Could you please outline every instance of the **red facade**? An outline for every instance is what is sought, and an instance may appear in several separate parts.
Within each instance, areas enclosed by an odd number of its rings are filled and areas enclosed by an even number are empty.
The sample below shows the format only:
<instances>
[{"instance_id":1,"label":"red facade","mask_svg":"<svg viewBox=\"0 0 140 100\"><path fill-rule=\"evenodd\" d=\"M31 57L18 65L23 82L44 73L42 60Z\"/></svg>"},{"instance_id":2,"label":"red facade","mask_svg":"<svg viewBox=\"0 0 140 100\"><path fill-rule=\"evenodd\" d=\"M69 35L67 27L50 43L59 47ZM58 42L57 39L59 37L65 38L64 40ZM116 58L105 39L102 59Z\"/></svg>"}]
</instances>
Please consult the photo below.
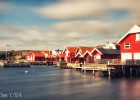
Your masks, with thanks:
<instances>
[{"instance_id":1,"label":"red facade","mask_svg":"<svg viewBox=\"0 0 140 100\"><path fill-rule=\"evenodd\" d=\"M78 48L79 47L66 47L64 51L65 54L65 58L64 58L66 62L69 62L74 63L75 62L75 58L76 52Z\"/></svg>"},{"instance_id":2,"label":"red facade","mask_svg":"<svg viewBox=\"0 0 140 100\"><path fill-rule=\"evenodd\" d=\"M26 61L30 62L39 61L45 61L45 55L43 53L37 52L31 52L33 53L29 53L26 57Z\"/></svg>"},{"instance_id":3,"label":"red facade","mask_svg":"<svg viewBox=\"0 0 140 100\"><path fill-rule=\"evenodd\" d=\"M93 62L96 63L107 63L109 60L111 62L115 60L120 59L120 50L116 49L109 49L99 48L95 48L92 53L93 58Z\"/></svg>"},{"instance_id":4,"label":"red facade","mask_svg":"<svg viewBox=\"0 0 140 100\"><path fill-rule=\"evenodd\" d=\"M75 55L77 61L80 63L82 62L83 63L93 63L93 58L91 54L92 50L93 52L94 47L84 47L80 46L77 51L76 53L76 57Z\"/></svg>"},{"instance_id":5,"label":"red facade","mask_svg":"<svg viewBox=\"0 0 140 100\"><path fill-rule=\"evenodd\" d=\"M121 58L121 60L134 59L140 59L140 26L138 25L134 25L136 26L132 27L132 29L123 37L118 41L118 44L120 44Z\"/></svg>"}]
</instances>

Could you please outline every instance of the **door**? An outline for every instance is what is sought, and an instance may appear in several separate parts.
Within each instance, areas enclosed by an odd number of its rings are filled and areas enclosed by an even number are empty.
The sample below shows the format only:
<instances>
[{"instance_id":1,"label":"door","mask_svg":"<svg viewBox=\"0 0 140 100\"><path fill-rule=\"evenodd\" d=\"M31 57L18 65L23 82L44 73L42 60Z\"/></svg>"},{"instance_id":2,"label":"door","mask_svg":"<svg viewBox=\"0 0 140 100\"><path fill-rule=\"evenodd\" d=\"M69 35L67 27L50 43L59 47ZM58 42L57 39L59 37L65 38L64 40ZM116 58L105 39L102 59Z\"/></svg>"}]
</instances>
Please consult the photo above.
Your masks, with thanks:
<instances>
[{"instance_id":1,"label":"door","mask_svg":"<svg viewBox=\"0 0 140 100\"><path fill-rule=\"evenodd\" d=\"M132 59L132 53L121 53L121 59L123 60L127 60L128 58L128 60Z\"/></svg>"},{"instance_id":2,"label":"door","mask_svg":"<svg viewBox=\"0 0 140 100\"><path fill-rule=\"evenodd\" d=\"M140 60L140 53L134 53L134 59L135 59L139 60L138 59Z\"/></svg>"},{"instance_id":3,"label":"door","mask_svg":"<svg viewBox=\"0 0 140 100\"><path fill-rule=\"evenodd\" d=\"M93 61L92 56L88 56L88 63L93 63Z\"/></svg>"}]
</instances>

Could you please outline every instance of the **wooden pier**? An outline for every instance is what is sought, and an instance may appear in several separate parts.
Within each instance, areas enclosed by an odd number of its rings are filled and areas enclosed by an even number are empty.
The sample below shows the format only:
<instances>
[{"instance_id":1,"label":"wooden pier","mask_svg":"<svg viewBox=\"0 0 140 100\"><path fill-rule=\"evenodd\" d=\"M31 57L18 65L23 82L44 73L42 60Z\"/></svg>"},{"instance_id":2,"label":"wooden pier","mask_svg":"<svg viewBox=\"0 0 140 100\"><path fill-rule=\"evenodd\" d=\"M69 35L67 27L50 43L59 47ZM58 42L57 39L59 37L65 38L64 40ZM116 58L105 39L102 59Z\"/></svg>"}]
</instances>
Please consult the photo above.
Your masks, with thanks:
<instances>
[{"instance_id":1,"label":"wooden pier","mask_svg":"<svg viewBox=\"0 0 140 100\"><path fill-rule=\"evenodd\" d=\"M3 67L5 68L6 67L30 67L30 64L28 63L4 63Z\"/></svg>"},{"instance_id":2,"label":"wooden pier","mask_svg":"<svg viewBox=\"0 0 140 100\"><path fill-rule=\"evenodd\" d=\"M99 72L99 71L103 73L105 75L103 76L110 77L140 77L140 65L138 64L133 65L131 64L82 64L82 65L78 63L79 64L66 63L62 62L64 63L59 63L55 66L62 68L69 68L67 69L71 68L78 71L82 71L85 75L88 71L92 71L93 76L95 73L95 72ZM58 65L60 66L57 66Z\"/></svg>"},{"instance_id":3,"label":"wooden pier","mask_svg":"<svg viewBox=\"0 0 140 100\"><path fill-rule=\"evenodd\" d=\"M33 62L28 62L32 65L49 65L47 66L51 65L54 65L55 62L51 61L35 61Z\"/></svg>"}]
</instances>

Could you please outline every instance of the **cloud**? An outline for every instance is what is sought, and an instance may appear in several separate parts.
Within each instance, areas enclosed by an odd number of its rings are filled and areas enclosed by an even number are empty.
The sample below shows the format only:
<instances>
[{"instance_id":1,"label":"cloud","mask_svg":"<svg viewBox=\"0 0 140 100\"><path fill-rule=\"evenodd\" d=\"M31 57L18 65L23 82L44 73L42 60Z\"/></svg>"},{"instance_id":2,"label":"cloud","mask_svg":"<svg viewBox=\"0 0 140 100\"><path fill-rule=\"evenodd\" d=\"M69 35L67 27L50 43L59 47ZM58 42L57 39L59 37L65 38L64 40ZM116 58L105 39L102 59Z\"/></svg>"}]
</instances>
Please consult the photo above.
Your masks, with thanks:
<instances>
[{"instance_id":1,"label":"cloud","mask_svg":"<svg viewBox=\"0 0 140 100\"><path fill-rule=\"evenodd\" d=\"M140 7L139 8L140 1L138 0L115 0L117 1L108 0L104 1L100 0L61 0L61 2L53 4L48 6L44 6L36 9L34 10L44 17L56 19L73 19L91 17L101 17L109 13L110 11L115 10L127 10L131 13L135 15L140 15L138 12ZM110 17L109 15L108 17Z\"/></svg>"},{"instance_id":2,"label":"cloud","mask_svg":"<svg viewBox=\"0 0 140 100\"><path fill-rule=\"evenodd\" d=\"M101 13L103 13L103 12L106 8L101 1L98 1L94 2L91 0L84 0L78 1L80 0L72 1L74 0L70 1L69 0L65 1L55 4L48 6L41 7L37 9L35 9L35 11L42 15L42 16L56 19L69 19L80 18L87 17ZM100 6L99 4L100 2Z\"/></svg>"},{"instance_id":3,"label":"cloud","mask_svg":"<svg viewBox=\"0 0 140 100\"><path fill-rule=\"evenodd\" d=\"M48 5L43 4L42 6L31 7L25 8L30 11L34 11L37 15L42 16L46 19L46 23L48 23L46 26L41 24L37 25L29 26L29 25L25 27L10 25L0 25L0 35L1 35L0 39L7 41L10 41L11 44L25 45L29 47L33 46L50 45L54 45L59 48L60 47L66 45L82 45L95 46L99 44L103 44L108 41L112 41L113 42L118 40L120 35L124 35L134 24L140 24L140 15L139 10L140 8L139 3L140 5L140 0L114 0L116 1L110 0L58 0L58 2L55 2ZM0 12L8 10L10 6L4 4L3 8L0 4ZM20 7L16 4L14 9L18 9ZM25 10L24 6L22 10L24 11ZM21 10L20 8L19 11Z\"/></svg>"},{"instance_id":4,"label":"cloud","mask_svg":"<svg viewBox=\"0 0 140 100\"><path fill-rule=\"evenodd\" d=\"M76 36L76 35L80 37L80 38L84 37L82 38L90 37L92 35L96 36L97 35L102 34L104 35L103 31L104 32L106 29L106 34L110 33L110 27L112 27L112 23L109 23L101 21L88 20L86 21L72 21L60 22L53 25L53 29L52 30L62 33L70 34L72 34L68 36ZM113 31L112 29L111 32Z\"/></svg>"},{"instance_id":5,"label":"cloud","mask_svg":"<svg viewBox=\"0 0 140 100\"><path fill-rule=\"evenodd\" d=\"M0 13L3 12L8 11L12 9L12 7L9 3L1 2L0 3Z\"/></svg>"}]
</instances>

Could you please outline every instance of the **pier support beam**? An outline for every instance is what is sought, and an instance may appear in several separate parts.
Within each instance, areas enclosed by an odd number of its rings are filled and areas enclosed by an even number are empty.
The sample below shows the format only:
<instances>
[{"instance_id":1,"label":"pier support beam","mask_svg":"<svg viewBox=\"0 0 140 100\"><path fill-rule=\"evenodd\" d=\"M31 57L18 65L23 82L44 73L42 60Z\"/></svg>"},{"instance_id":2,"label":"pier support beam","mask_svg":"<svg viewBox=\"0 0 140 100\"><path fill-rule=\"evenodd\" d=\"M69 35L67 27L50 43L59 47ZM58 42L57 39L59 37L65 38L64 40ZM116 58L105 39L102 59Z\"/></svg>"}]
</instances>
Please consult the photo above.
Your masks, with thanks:
<instances>
[{"instance_id":1,"label":"pier support beam","mask_svg":"<svg viewBox=\"0 0 140 100\"><path fill-rule=\"evenodd\" d=\"M130 68L130 77L132 77L132 68Z\"/></svg>"},{"instance_id":2,"label":"pier support beam","mask_svg":"<svg viewBox=\"0 0 140 100\"><path fill-rule=\"evenodd\" d=\"M84 69L84 74L86 74L86 69Z\"/></svg>"},{"instance_id":3,"label":"pier support beam","mask_svg":"<svg viewBox=\"0 0 140 100\"><path fill-rule=\"evenodd\" d=\"M95 70L94 71L93 69L92 74L95 75Z\"/></svg>"},{"instance_id":4,"label":"pier support beam","mask_svg":"<svg viewBox=\"0 0 140 100\"><path fill-rule=\"evenodd\" d=\"M108 76L110 79L111 75L111 71L109 67L108 69Z\"/></svg>"}]
</instances>

